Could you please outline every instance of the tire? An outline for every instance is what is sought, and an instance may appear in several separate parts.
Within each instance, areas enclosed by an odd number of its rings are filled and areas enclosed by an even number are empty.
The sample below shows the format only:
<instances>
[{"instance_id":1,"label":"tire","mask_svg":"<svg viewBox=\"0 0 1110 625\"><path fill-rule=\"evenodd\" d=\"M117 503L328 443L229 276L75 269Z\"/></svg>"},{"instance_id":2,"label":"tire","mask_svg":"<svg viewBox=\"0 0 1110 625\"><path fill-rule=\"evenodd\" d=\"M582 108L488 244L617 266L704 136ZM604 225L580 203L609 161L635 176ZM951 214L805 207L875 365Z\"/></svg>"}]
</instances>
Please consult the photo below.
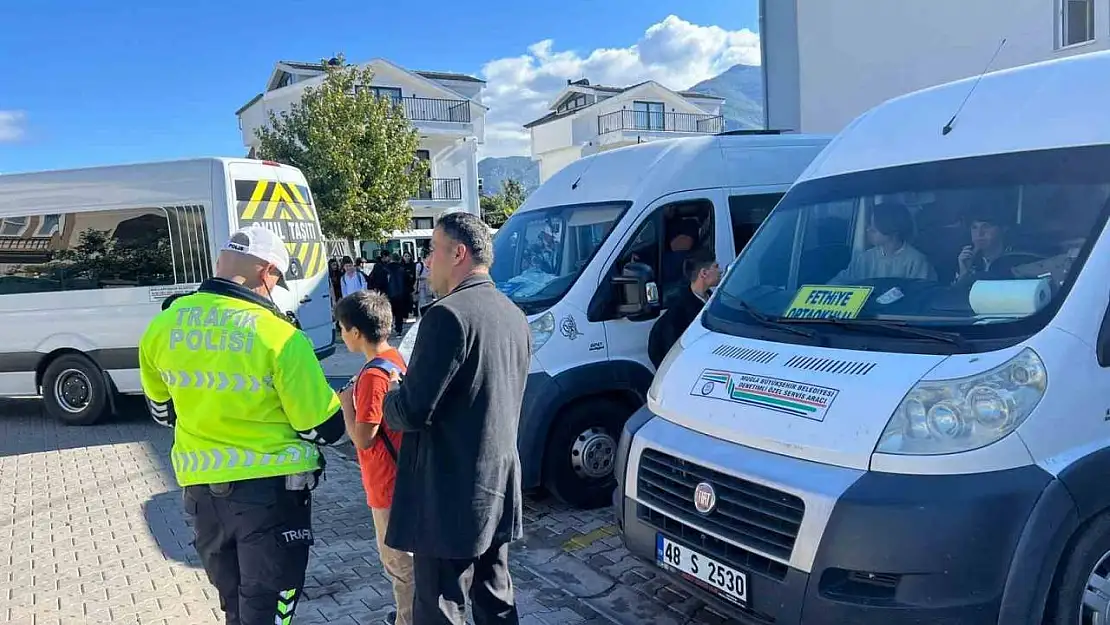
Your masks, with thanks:
<instances>
[{"instance_id":1,"label":"tire","mask_svg":"<svg viewBox=\"0 0 1110 625\"><path fill-rule=\"evenodd\" d=\"M611 495L616 484L613 467L621 430L631 411L624 404L609 398L598 398L573 404L561 413L549 433L544 456L544 484L548 491L562 502L580 509L595 509L611 504Z\"/></svg>"},{"instance_id":2,"label":"tire","mask_svg":"<svg viewBox=\"0 0 1110 625\"><path fill-rule=\"evenodd\" d=\"M42 394L47 413L68 425L90 425L96 423L111 412L109 397L110 390L104 375L100 368L85 356L73 354L67 354L54 359L47 367L42 378Z\"/></svg>"},{"instance_id":3,"label":"tire","mask_svg":"<svg viewBox=\"0 0 1110 625\"><path fill-rule=\"evenodd\" d=\"M1054 585L1047 602L1045 624L1050 625L1085 625L1092 622L1103 623L1110 617L1110 512L1103 512L1087 523L1074 540L1072 545L1059 565ZM1091 620L1092 606L1087 605L1088 585L1097 577L1101 579L1102 591L1090 593L1091 603L1096 605L1103 620Z\"/></svg>"}]
</instances>

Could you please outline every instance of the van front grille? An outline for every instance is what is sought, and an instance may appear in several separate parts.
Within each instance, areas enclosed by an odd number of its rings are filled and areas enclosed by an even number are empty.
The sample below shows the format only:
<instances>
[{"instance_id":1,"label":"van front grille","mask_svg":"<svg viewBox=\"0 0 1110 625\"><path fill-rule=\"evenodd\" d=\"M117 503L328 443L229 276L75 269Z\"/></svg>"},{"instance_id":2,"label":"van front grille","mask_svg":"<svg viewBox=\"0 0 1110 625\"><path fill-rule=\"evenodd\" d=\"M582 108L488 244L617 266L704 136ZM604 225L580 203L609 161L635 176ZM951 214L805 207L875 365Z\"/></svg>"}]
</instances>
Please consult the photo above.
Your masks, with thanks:
<instances>
[{"instance_id":1,"label":"van front grille","mask_svg":"<svg viewBox=\"0 0 1110 625\"><path fill-rule=\"evenodd\" d=\"M738 545L784 560L789 560L805 511L804 501L797 496L704 467L653 449L645 449L641 457L638 475L638 496L641 501L684 523L702 527ZM709 514L700 514L694 507L694 490L702 481L711 484L716 494L717 505Z\"/></svg>"}]
</instances>

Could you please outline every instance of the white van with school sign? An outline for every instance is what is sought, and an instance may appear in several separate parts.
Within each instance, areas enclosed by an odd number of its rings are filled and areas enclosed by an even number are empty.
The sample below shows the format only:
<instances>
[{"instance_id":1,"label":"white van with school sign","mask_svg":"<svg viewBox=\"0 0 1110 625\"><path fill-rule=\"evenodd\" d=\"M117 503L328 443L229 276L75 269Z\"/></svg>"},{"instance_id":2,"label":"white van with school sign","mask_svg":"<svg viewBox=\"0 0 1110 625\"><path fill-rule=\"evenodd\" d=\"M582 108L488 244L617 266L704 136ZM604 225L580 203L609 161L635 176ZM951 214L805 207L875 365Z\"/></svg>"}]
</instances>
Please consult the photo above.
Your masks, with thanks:
<instances>
[{"instance_id":1,"label":"white van with school sign","mask_svg":"<svg viewBox=\"0 0 1110 625\"><path fill-rule=\"evenodd\" d=\"M325 250L311 193L302 173L294 167L250 159L209 158L7 175L0 177L0 348L0 396L43 396L48 413L70 424L91 424L114 410L116 393L141 394L137 341L165 298L194 290L212 274L217 247L240 225L257 224L281 234L290 251L291 263L284 288L274 289L273 298L282 311L293 312L323 358L334 350Z\"/></svg>"},{"instance_id":2,"label":"white van with school sign","mask_svg":"<svg viewBox=\"0 0 1110 625\"><path fill-rule=\"evenodd\" d=\"M647 352L650 328L672 294L690 287L682 272L686 250L673 241L686 241L692 249L712 249L722 267L732 261L792 182L827 143L828 138L763 131L657 141L604 152L571 163L534 191L495 235L492 277L499 288L526 313L532 329L534 351L520 423L519 444L525 489L545 485L556 497L583 508L607 505L614 487L613 465L616 443L624 420L642 404L655 371ZM419 323L408 331L400 349L407 358L418 336ZM637 288L650 294L643 302L626 299Z\"/></svg>"},{"instance_id":3,"label":"white van with school sign","mask_svg":"<svg viewBox=\"0 0 1110 625\"><path fill-rule=\"evenodd\" d=\"M890 625L937 623L1012 625L1079 625L1110 622L1110 233L1109 53L1091 53L955 82L894 99L864 114L834 139L799 178L739 256L708 303L659 367L645 406L627 421L618 447L616 510L626 546L744 623Z\"/></svg>"}]
</instances>

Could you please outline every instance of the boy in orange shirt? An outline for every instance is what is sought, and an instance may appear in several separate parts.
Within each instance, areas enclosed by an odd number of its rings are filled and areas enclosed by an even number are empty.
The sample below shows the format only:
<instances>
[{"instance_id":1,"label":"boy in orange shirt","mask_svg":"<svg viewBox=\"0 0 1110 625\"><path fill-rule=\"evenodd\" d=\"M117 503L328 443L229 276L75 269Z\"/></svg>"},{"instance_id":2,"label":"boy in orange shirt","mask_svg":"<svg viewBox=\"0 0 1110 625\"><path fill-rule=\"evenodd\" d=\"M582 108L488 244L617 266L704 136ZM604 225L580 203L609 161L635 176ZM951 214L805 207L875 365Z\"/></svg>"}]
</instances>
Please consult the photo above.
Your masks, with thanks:
<instances>
[{"instance_id":1,"label":"boy in orange shirt","mask_svg":"<svg viewBox=\"0 0 1110 625\"><path fill-rule=\"evenodd\" d=\"M340 394L348 434L356 447L368 504L372 511L378 548L383 567L392 581L396 606L396 625L411 625L414 583L412 554L394 549L383 543L388 525L396 475L396 457L401 444L401 434L389 430L383 420L382 403L393 379L403 374L406 366L400 354L387 343L393 328L392 306L388 298L379 292L362 290L342 298L334 309L344 343L350 351L364 353L368 362Z\"/></svg>"}]
</instances>

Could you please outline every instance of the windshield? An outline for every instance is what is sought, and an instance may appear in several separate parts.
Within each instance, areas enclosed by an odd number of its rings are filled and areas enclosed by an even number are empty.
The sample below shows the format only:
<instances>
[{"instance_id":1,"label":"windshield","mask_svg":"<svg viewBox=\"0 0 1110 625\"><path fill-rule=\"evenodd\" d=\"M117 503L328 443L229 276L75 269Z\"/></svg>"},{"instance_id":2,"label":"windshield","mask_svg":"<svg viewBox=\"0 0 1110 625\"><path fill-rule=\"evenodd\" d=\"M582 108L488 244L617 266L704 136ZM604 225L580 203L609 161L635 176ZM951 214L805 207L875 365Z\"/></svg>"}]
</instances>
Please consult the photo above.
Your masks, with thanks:
<instances>
[{"instance_id":1,"label":"windshield","mask_svg":"<svg viewBox=\"0 0 1110 625\"><path fill-rule=\"evenodd\" d=\"M557 302L569 289L606 238L627 207L627 202L565 206L517 212L499 229L494 238L494 262L490 272L499 289L509 297L528 314L538 312Z\"/></svg>"},{"instance_id":2,"label":"windshield","mask_svg":"<svg viewBox=\"0 0 1110 625\"><path fill-rule=\"evenodd\" d=\"M739 257L707 311L705 325L719 331L792 342L814 342L842 346L867 334L867 344L855 348L939 352L996 350L975 340L1016 342L1042 328L1060 304L1103 224L1110 190L1110 147L1100 146L978 157L896 167L814 180L797 185L784 198Z\"/></svg>"}]
</instances>

